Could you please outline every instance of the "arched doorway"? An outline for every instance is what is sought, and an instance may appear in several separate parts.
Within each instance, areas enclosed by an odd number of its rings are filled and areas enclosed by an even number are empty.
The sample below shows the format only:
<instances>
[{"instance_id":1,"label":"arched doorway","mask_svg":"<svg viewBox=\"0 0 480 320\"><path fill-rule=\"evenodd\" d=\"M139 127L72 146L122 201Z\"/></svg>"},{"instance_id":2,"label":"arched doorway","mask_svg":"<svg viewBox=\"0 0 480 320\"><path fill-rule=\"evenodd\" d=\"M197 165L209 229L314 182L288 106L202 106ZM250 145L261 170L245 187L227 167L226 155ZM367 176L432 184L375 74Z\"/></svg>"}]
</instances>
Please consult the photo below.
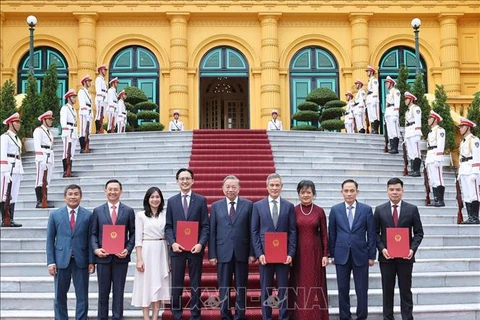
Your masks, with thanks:
<instances>
[{"instance_id":1,"label":"arched doorway","mask_svg":"<svg viewBox=\"0 0 480 320\"><path fill-rule=\"evenodd\" d=\"M60 103L62 103L62 98L64 94L68 89L68 65L64 56L57 50L54 48L45 46L43 47L38 47L34 49L33 62L35 78L37 82L37 88L40 92L42 88L42 81L50 65L55 64L58 78L58 84L57 95ZM18 70L17 93L25 93L28 80L30 58L28 51L21 59L19 63Z\"/></svg>"},{"instance_id":2,"label":"arched doorway","mask_svg":"<svg viewBox=\"0 0 480 320\"><path fill-rule=\"evenodd\" d=\"M207 52L200 62L200 128L207 129L242 129L249 128L249 109L248 100L249 96L248 87L249 83L248 74L248 64L243 54L231 47L218 47Z\"/></svg>"},{"instance_id":3,"label":"arched doorway","mask_svg":"<svg viewBox=\"0 0 480 320\"><path fill-rule=\"evenodd\" d=\"M146 48L139 46L130 46L122 49L115 54L112 59L109 68L110 78L119 77L119 85L117 89L118 92L127 86L134 86L144 91L150 101L160 105L159 96L159 74L160 70L158 60L152 52Z\"/></svg>"},{"instance_id":4,"label":"arched doorway","mask_svg":"<svg viewBox=\"0 0 480 320\"><path fill-rule=\"evenodd\" d=\"M313 90L320 87L325 87L330 89L338 94L339 89L338 72L338 64L334 56L329 51L320 47L313 46L300 49L293 57L290 64L290 94L291 115L298 111L296 106L304 102L308 94ZM295 126L297 122L291 118L291 126Z\"/></svg>"}]
</instances>

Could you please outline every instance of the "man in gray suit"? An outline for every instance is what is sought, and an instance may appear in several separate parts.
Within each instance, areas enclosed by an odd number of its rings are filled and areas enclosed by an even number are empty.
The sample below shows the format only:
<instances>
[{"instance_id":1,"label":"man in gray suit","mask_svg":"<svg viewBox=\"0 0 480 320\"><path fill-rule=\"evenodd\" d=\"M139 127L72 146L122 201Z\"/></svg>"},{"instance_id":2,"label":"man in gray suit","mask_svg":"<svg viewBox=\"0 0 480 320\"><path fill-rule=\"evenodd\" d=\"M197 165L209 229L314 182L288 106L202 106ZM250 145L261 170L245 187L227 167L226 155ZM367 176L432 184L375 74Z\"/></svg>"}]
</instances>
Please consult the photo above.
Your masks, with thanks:
<instances>
[{"instance_id":1,"label":"man in gray suit","mask_svg":"<svg viewBox=\"0 0 480 320\"><path fill-rule=\"evenodd\" d=\"M88 309L88 298L89 274L95 273L95 266L93 263L93 253L90 247L90 237L92 217L92 213L84 208L79 206L82 198L82 191L80 186L73 184L66 187L64 191L64 199L66 206L56 210L51 213L48 220L46 246L48 271L50 275L54 276L55 298L54 307L55 319L68 319L67 304L67 293L70 287L71 279L73 280L77 302L75 319L87 319Z\"/></svg>"},{"instance_id":2,"label":"man in gray suit","mask_svg":"<svg viewBox=\"0 0 480 320\"><path fill-rule=\"evenodd\" d=\"M222 190L226 198L217 201L212 204L210 216L209 259L210 263L217 266L217 274L221 303L220 307L222 320L233 319L237 320L245 319L245 299L248 276L248 264L255 261L253 250L251 246L250 225L253 203L248 200L238 196L240 189L240 181L236 176L230 175L224 178ZM235 317L232 317L229 304L230 289L233 275L235 275L236 302L235 307Z\"/></svg>"}]
</instances>

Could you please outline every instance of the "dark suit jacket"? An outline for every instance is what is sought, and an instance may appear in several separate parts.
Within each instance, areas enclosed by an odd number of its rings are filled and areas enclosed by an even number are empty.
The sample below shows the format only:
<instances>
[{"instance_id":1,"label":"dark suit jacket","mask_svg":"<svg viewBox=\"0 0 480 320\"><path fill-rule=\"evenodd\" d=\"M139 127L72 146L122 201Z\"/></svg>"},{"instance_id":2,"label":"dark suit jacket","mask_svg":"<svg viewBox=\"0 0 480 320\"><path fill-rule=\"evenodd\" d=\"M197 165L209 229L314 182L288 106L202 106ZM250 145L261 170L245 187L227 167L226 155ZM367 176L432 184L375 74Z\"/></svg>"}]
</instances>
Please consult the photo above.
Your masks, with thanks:
<instances>
[{"instance_id":1,"label":"dark suit jacket","mask_svg":"<svg viewBox=\"0 0 480 320\"><path fill-rule=\"evenodd\" d=\"M329 236L330 254L335 260L336 264L342 265L347 263L350 251L351 251L353 261L356 266L364 266L368 265L368 259L375 260L376 244L375 221L373 217L372 208L368 205L356 201L355 206L355 214L352 226L352 230L350 230L345 202L336 205L332 207L329 216Z\"/></svg>"},{"instance_id":2,"label":"dark suit jacket","mask_svg":"<svg viewBox=\"0 0 480 320\"><path fill-rule=\"evenodd\" d=\"M47 257L47 265L56 264L57 268L64 269L68 267L73 254L75 258L75 262L79 268L87 268L88 264L94 262L93 252L90 247L90 241L92 221L92 213L82 207L78 207L77 216L73 233L70 226L70 214L66 206L56 210L51 213L48 220L46 245Z\"/></svg>"},{"instance_id":3,"label":"dark suit jacket","mask_svg":"<svg viewBox=\"0 0 480 320\"><path fill-rule=\"evenodd\" d=\"M125 225L125 247L128 251L128 255L123 260L111 254L104 258L100 258L95 255L95 263L111 263L113 258L118 262L130 262L130 255L135 245L135 214L133 209L120 202L118 206L118 211L116 225ZM107 203L93 209L93 215L92 234L91 241L92 249L95 250L102 247L103 231L103 225L112 225L112 222L108 205Z\"/></svg>"},{"instance_id":4,"label":"dark suit jacket","mask_svg":"<svg viewBox=\"0 0 480 320\"><path fill-rule=\"evenodd\" d=\"M232 223L229 214L230 206L227 204L226 197L212 204L210 216L210 224L209 249L208 251L209 259L217 259L217 262L224 263L231 261L234 252L236 260L243 262L248 262L249 255L253 256L253 248L251 247L250 226L253 205L251 201L238 197L238 199L235 216Z\"/></svg>"},{"instance_id":5,"label":"dark suit jacket","mask_svg":"<svg viewBox=\"0 0 480 320\"><path fill-rule=\"evenodd\" d=\"M186 221L199 221L199 231L198 229L199 238L198 243L202 244L202 253L207 244L209 236L209 224L208 211L206 199L204 196L192 192ZM170 254L173 256L182 254L182 252L173 252L171 245L176 242L176 230L178 221L185 221L183 209L181 193L180 193L168 199L168 203L167 207L166 216L165 234L170 247Z\"/></svg>"},{"instance_id":6,"label":"dark suit jacket","mask_svg":"<svg viewBox=\"0 0 480 320\"><path fill-rule=\"evenodd\" d=\"M280 197L280 210L276 228L275 228L271 214L267 197L253 204L251 228L252 236L252 240L255 256L257 258L261 255L265 254L265 232L287 232L288 247L287 248L287 255L293 257L295 256L296 246L296 218L293 204Z\"/></svg>"},{"instance_id":7,"label":"dark suit jacket","mask_svg":"<svg viewBox=\"0 0 480 320\"><path fill-rule=\"evenodd\" d=\"M377 248L379 252L378 257L379 255L378 261L386 263L396 260L398 262L411 263L415 262L415 255L409 260L400 258L388 260L383 257L382 250L387 247L386 238L386 228L394 227L390 201L388 202L376 207L374 215L376 223L376 238ZM423 238L424 234L422 224L417 206L408 203L402 200L400 210L398 223L397 227L404 227L410 229L410 248L415 254Z\"/></svg>"}]
</instances>

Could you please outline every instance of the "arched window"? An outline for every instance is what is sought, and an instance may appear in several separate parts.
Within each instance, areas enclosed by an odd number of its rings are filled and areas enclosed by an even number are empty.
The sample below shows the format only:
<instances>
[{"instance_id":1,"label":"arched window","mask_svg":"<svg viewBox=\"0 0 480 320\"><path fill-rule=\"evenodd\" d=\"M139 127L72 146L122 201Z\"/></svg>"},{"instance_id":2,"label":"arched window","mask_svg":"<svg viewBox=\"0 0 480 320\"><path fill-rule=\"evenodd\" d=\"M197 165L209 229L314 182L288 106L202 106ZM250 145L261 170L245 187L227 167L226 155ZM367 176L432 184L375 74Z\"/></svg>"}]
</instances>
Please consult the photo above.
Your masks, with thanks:
<instances>
[{"instance_id":1,"label":"arched window","mask_svg":"<svg viewBox=\"0 0 480 320\"><path fill-rule=\"evenodd\" d=\"M292 116L297 110L297 105L305 101L307 95L313 90L320 87L325 87L330 89L338 94L339 89L338 86L338 65L334 56L328 51L322 48L313 46L304 48L297 52L292 58L290 66L290 86L291 90L290 103ZM292 119L290 124L294 126L296 121Z\"/></svg>"},{"instance_id":2,"label":"arched window","mask_svg":"<svg viewBox=\"0 0 480 320\"><path fill-rule=\"evenodd\" d=\"M59 101L63 101L62 98L64 94L68 89L68 65L64 56L57 50L51 47L38 47L34 49L33 62L35 78L37 82L37 88L40 92L42 88L42 81L45 74L51 64L55 64L57 68L59 86L57 90L57 96L59 97ZM29 67L30 59L28 51L20 61L18 69L17 93L21 93L25 92L28 79Z\"/></svg>"},{"instance_id":3,"label":"arched window","mask_svg":"<svg viewBox=\"0 0 480 320\"><path fill-rule=\"evenodd\" d=\"M110 79L117 77L119 78L119 86L117 89L118 92L127 86L134 86L139 88L145 92L149 100L160 105L159 96L159 72L160 72L158 60L152 52L146 48L139 46L130 46L122 49L116 53L111 61L109 69L110 75Z\"/></svg>"}]
</instances>

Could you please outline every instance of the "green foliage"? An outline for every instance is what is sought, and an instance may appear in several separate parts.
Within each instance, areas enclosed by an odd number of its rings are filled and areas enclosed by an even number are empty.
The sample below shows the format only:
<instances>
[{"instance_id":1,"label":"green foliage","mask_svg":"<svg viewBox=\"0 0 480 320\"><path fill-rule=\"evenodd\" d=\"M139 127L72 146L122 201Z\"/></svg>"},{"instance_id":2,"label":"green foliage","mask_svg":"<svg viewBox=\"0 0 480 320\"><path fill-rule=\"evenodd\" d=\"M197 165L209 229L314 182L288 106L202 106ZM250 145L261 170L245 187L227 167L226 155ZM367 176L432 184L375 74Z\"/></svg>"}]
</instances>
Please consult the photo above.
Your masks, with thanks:
<instances>
[{"instance_id":1,"label":"green foliage","mask_svg":"<svg viewBox=\"0 0 480 320\"><path fill-rule=\"evenodd\" d=\"M148 98L144 92L140 89L136 87L130 86L128 86L124 88L124 89L127 95L126 102L131 103L129 104L135 105L140 102L148 101Z\"/></svg>"},{"instance_id":2,"label":"green foliage","mask_svg":"<svg viewBox=\"0 0 480 320\"><path fill-rule=\"evenodd\" d=\"M314 121L318 120L319 116L319 113L315 111L305 110L307 111L301 111L294 113L292 117L294 120L301 121Z\"/></svg>"},{"instance_id":3,"label":"green foliage","mask_svg":"<svg viewBox=\"0 0 480 320\"><path fill-rule=\"evenodd\" d=\"M433 110L439 114L444 120L439 124L446 130L446 135L445 150L448 151L454 150L456 146L455 139L455 133L456 135L455 127L450 111L450 107L447 101L447 96L443 86L436 85L435 96L435 100L433 103Z\"/></svg>"},{"instance_id":4,"label":"green foliage","mask_svg":"<svg viewBox=\"0 0 480 320\"><path fill-rule=\"evenodd\" d=\"M477 126L472 130L473 134L477 136L477 138L480 134L480 92L477 92L474 96L474 98L469 109L468 108L467 118L477 124Z\"/></svg>"},{"instance_id":5,"label":"green foliage","mask_svg":"<svg viewBox=\"0 0 480 320\"><path fill-rule=\"evenodd\" d=\"M339 131L344 128L344 123L342 120L336 119L328 119L330 120L325 120L321 122L321 126L323 130L332 131Z\"/></svg>"},{"instance_id":6,"label":"green foliage","mask_svg":"<svg viewBox=\"0 0 480 320\"><path fill-rule=\"evenodd\" d=\"M22 103L20 110L20 114L22 122L22 126L18 135L22 138L32 138L34 129L38 126L38 116L43 113L43 109L40 106L40 96L37 90L37 83L34 77L29 73L26 89L26 95Z\"/></svg>"},{"instance_id":7,"label":"green foliage","mask_svg":"<svg viewBox=\"0 0 480 320\"><path fill-rule=\"evenodd\" d=\"M42 91L40 97L43 108L43 112L50 110L53 112L54 118L53 125L56 126L60 123L60 109L61 107L59 97L57 96L58 84L59 86L57 69L55 64L51 64L45 75L43 79L42 86Z\"/></svg>"},{"instance_id":8,"label":"green foliage","mask_svg":"<svg viewBox=\"0 0 480 320\"><path fill-rule=\"evenodd\" d=\"M399 116L400 126L404 126L405 122L405 115L407 108L405 104L405 100L403 97L405 92L410 90L410 86L407 82L409 71L407 67L403 64L401 64L398 74L397 83L396 87L401 93L400 105Z\"/></svg>"},{"instance_id":9,"label":"green foliage","mask_svg":"<svg viewBox=\"0 0 480 320\"><path fill-rule=\"evenodd\" d=\"M340 100L331 100L326 103L324 107L326 108L324 109L335 108L342 108L348 104L344 101Z\"/></svg>"},{"instance_id":10,"label":"green foliage","mask_svg":"<svg viewBox=\"0 0 480 320\"><path fill-rule=\"evenodd\" d=\"M163 131L164 129L164 125L160 123L156 122L154 123L144 123L139 126L136 130L137 131Z\"/></svg>"},{"instance_id":11,"label":"green foliage","mask_svg":"<svg viewBox=\"0 0 480 320\"><path fill-rule=\"evenodd\" d=\"M132 103L125 102L125 106L127 111L134 112L136 112L134 105L130 104Z\"/></svg>"},{"instance_id":12,"label":"green foliage","mask_svg":"<svg viewBox=\"0 0 480 320\"><path fill-rule=\"evenodd\" d=\"M328 120L329 119L338 119L343 116L343 115L345 111L343 108L335 107L331 107L333 108L324 109L320 118L320 121ZM322 121L322 126L323 126L323 122Z\"/></svg>"},{"instance_id":13,"label":"green foliage","mask_svg":"<svg viewBox=\"0 0 480 320\"><path fill-rule=\"evenodd\" d=\"M417 97L417 101L415 102L420 108L422 113L421 115L422 121L421 119L422 134L424 138L427 138L430 129L428 125L428 119L431 108L427 99L425 96L425 86L423 81L423 77L421 74L417 74L413 87L411 87L411 93Z\"/></svg>"},{"instance_id":14,"label":"green foliage","mask_svg":"<svg viewBox=\"0 0 480 320\"><path fill-rule=\"evenodd\" d=\"M311 125L298 125L294 127L292 127L292 130L311 131L316 131L319 129L315 126Z\"/></svg>"},{"instance_id":15,"label":"green foliage","mask_svg":"<svg viewBox=\"0 0 480 320\"><path fill-rule=\"evenodd\" d=\"M16 112L15 88L15 83L11 79L7 79L4 83L0 90L0 124L3 124L4 120Z\"/></svg>"},{"instance_id":16,"label":"green foliage","mask_svg":"<svg viewBox=\"0 0 480 320\"><path fill-rule=\"evenodd\" d=\"M159 118L159 113L155 111L141 111L137 113L137 119L144 120L142 121L157 120L158 122Z\"/></svg>"},{"instance_id":17,"label":"green foliage","mask_svg":"<svg viewBox=\"0 0 480 320\"><path fill-rule=\"evenodd\" d=\"M314 90L310 92L307 96L306 101L314 102L315 103L321 106L323 106L329 101L334 100L338 100L339 98L337 94L333 91L327 88L322 87Z\"/></svg>"},{"instance_id":18,"label":"green foliage","mask_svg":"<svg viewBox=\"0 0 480 320\"><path fill-rule=\"evenodd\" d=\"M297 107L297 109L301 111L314 111L318 112L319 108L317 104L313 102L308 101L304 101L306 102L300 103Z\"/></svg>"},{"instance_id":19,"label":"green foliage","mask_svg":"<svg viewBox=\"0 0 480 320\"><path fill-rule=\"evenodd\" d=\"M147 110L151 111L155 111L158 109L158 105L155 103L148 101L143 101L145 102L140 102L135 105L135 108L138 110L147 111Z\"/></svg>"},{"instance_id":20,"label":"green foliage","mask_svg":"<svg viewBox=\"0 0 480 320\"><path fill-rule=\"evenodd\" d=\"M127 121L128 125L132 127L132 129L136 128L138 125L137 119L137 115L135 113L128 111L127 112Z\"/></svg>"}]
</instances>

